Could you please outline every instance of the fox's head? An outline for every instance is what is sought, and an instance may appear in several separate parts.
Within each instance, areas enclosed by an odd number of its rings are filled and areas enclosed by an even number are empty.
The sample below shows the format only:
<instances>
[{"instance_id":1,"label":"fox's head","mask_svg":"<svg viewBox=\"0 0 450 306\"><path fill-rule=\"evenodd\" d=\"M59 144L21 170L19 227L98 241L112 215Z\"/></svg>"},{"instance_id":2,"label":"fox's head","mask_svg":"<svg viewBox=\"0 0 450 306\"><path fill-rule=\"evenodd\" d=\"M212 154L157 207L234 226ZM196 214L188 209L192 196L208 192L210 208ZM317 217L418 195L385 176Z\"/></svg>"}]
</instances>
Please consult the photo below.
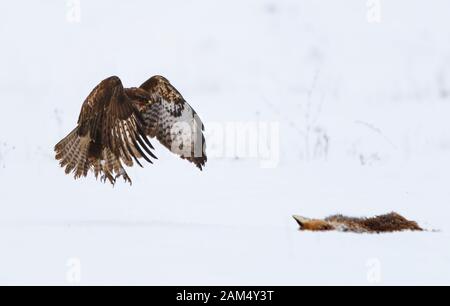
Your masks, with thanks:
<instances>
[{"instance_id":1,"label":"fox's head","mask_svg":"<svg viewBox=\"0 0 450 306\"><path fill-rule=\"evenodd\" d=\"M311 219L296 215L295 214L294 218L300 226L300 229L304 231L329 231L336 230L336 228L330 223L324 220Z\"/></svg>"}]
</instances>

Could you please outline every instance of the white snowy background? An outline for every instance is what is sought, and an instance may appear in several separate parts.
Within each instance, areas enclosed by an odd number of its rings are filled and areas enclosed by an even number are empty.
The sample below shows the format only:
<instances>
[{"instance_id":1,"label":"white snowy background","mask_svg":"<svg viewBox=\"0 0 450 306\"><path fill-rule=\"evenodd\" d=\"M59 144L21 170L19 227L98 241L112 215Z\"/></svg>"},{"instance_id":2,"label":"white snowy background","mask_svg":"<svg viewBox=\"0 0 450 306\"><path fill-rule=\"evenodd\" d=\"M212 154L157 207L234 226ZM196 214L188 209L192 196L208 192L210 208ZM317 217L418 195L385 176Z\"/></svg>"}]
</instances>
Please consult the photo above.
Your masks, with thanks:
<instances>
[{"instance_id":1,"label":"white snowy background","mask_svg":"<svg viewBox=\"0 0 450 306\"><path fill-rule=\"evenodd\" d=\"M391 284L450 284L450 25L448 0L381 0L381 22L368 22L366 0L204 0L132 1L80 0L80 17L74 1L17 1L0 2L0 284L131 284L180 285ZM129 169L134 182L132 187L120 182L114 189L90 178L76 181L65 175L54 159L53 146L75 126L83 100L100 80L118 74L126 86L137 86L155 73L168 77L204 119L206 128L230 123L280 122L280 157L277 167L265 169L256 158L211 157L204 173L155 144L159 161L142 169ZM436 232L369 235L299 232L292 214L319 217L340 213L356 216L368 216L396 211Z\"/></svg>"}]
</instances>

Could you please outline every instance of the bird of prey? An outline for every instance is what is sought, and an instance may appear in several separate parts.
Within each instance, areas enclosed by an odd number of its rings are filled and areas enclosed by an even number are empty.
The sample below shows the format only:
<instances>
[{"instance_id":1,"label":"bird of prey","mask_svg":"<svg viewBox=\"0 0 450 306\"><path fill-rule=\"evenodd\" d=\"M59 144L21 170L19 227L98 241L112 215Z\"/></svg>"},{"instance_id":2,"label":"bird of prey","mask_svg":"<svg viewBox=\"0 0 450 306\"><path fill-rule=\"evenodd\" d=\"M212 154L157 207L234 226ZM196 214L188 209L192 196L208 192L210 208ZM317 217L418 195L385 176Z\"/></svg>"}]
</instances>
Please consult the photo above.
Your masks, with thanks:
<instances>
[{"instance_id":1,"label":"bird of prey","mask_svg":"<svg viewBox=\"0 0 450 306\"><path fill-rule=\"evenodd\" d=\"M122 177L126 182L133 183L125 170L124 165L132 167L135 163L142 167L142 160L152 163L152 158L157 159L153 152L154 148L148 138L155 138L173 153L190 162L202 170L207 160L205 149L204 126L197 114L178 91L167 79L161 76L154 76L137 88L124 88L121 81L118 77L114 76L106 79L96 86L83 103L77 127L55 146L56 158L67 174L73 173L75 178L86 177L91 170L97 179L100 175L102 182L108 181L114 185L117 178Z\"/></svg>"}]
</instances>

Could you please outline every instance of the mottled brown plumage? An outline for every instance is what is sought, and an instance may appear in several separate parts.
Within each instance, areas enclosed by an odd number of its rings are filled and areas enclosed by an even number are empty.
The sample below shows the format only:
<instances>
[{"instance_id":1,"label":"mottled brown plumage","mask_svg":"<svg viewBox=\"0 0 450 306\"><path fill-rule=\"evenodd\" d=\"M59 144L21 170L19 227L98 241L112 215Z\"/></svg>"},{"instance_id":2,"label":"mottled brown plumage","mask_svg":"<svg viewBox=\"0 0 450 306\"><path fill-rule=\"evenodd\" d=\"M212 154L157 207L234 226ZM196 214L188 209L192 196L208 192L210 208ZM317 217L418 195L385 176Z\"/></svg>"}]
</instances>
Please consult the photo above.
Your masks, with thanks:
<instances>
[{"instance_id":1,"label":"mottled brown plumage","mask_svg":"<svg viewBox=\"0 0 450 306\"><path fill-rule=\"evenodd\" d=\"M200 170L205 166L207 159L205 149L204 126L201 120L197 114L185 100L175 87L172 86L168 80L161 76L156 76L151 78L139 87L149 93L153 102L149 104L145 104L141 111L145 120L148 124L148 135L152 137L156 137L165 147L182 158L194 163Z\"/></svg>"},{"instance_id":2,"label":"mottled brown plumage","mask_svg":"<svg viewBox=\"0 0 450 306\"><path fill-rule=\"evenodd\" d=\"M67 174L74 173L75 178L85 177L91 169L97 178L101 175L103 180L115 184L117 177L123 176L124 180L131 183L131 179L126 172L123 165L131 167L136 163L142 167L141 158L150 163L157 157L152 153L154 149L148 138L156 137L162 144L174 153L193 163L202 170L207 160L205 149L205 139L203 135L203 124L195 112L168 80L160 76L155 76L151 78L138 88L124 88L119 78L114 76L103 81L95 87L83 104L77 127L55 146L56 158Z\"/></svg>"}]
</instances>

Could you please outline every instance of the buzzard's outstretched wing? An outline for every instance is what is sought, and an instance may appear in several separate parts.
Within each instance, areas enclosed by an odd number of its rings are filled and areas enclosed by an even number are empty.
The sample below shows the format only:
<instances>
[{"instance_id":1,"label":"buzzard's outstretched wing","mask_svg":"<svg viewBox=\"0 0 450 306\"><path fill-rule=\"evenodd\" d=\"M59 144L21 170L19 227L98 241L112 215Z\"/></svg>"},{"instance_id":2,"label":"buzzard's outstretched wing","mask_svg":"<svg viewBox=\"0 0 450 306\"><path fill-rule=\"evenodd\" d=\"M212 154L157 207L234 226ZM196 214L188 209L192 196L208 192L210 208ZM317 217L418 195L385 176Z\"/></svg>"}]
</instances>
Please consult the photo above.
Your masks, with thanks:
<instances>
[{"instance_id":1,"label":"buzzard's outstretched wing","mask_svg":"<svg viewBox=\"0 0 450 306\"><path fill-rule=\"evenodd\" d=\"M150 94L151 102L141 109L141 113L147 125L149 136L155 137L167 148L172 152L193 163L201 170L207 161L207 157L205 151L205 138L203 134L204 128L203 123L196 113L177 90L168 80L161 76L154 76L139 87Z\"/></svg>"},{"instance_id":2,"label":"buzzard's outstretched wing","mask_svg":"<svg viewBox=\"0 0 450 306\"><path fill-rule=\"evenodd\" d=\"M56 158L65 169L67 174L74 172L76 178L87 175L88 171L92 168L97 178L100 173L106 181L107 178L113 185L117 177L122 176L127 181L132 183L123 167L122 162L129 166L133 166L133 160L142 167L139 158L143 158L152 164L150 157L156 158L151 151L153 148L146 135L145 124L139 111L135 108L134 104L126 94L119 77L110 77L99 84L86 99L82 108L77 127L55 147Z\"/></svg>"}]
</instances>

